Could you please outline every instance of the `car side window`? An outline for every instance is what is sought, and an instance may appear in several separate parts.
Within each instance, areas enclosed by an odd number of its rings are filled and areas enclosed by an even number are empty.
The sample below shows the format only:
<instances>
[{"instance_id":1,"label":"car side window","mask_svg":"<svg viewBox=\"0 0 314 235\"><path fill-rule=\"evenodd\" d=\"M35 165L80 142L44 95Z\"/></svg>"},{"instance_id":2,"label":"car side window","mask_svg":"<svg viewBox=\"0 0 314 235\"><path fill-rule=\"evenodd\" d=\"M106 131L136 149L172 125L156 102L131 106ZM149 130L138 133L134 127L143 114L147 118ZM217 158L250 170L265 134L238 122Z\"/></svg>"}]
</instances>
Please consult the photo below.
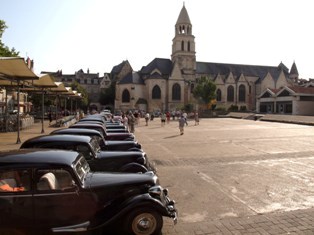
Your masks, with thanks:
<instances>
[{"instance_id":1,"label":"car side window","mask_svg":"<svg viewBox=\"0 0 314 235\"><path fill-rule=\"evenodd\" d=\"M65 190L69 189L74 188L75 183L70 173L65 169L59 168L61 169L45 169L37 170L36 172L37 186L37 190L40 191L48 191Z\"/></svg>"},{"instance_id":2,"label":"car side window","mask_svg":"<svg viewBox=\"0 0 314 235\"><path fill-rule=\"evenodd\" d=\"M0 193L24 192L30 190L30 171L25 169L20 169L22 170L0 170Z\"/></svg>"}]
</instances>

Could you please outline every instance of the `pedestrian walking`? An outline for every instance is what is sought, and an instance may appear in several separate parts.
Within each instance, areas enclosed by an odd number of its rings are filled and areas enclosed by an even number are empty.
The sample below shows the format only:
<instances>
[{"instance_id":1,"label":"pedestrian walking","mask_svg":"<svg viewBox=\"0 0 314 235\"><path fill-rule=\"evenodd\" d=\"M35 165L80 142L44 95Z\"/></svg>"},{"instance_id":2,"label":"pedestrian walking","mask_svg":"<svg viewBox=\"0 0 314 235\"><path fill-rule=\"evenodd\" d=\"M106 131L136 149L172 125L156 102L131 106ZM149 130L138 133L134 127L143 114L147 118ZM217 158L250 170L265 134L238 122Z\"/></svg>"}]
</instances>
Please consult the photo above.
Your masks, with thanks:
<instances>
[{"instance_id":1,"label":"pedestrian walking","mask_svg":"<svg viewBox=\"0 0 314 235\"><path fill-rule=\"evenodd\" d=\"M186 112L182 112L184 113L182 114L185 120L186 127L187 125L188 127L187 117L187 113Z\"/></svg>"},{"instance_id":2,"label":"pedestrian walking","mask_svg":"<svg viewBox=\"0 0 314 235\"><path fill-rule=\"evenodd\" d=\"M166 114L167 124L171 123L170 122L170 119L171 115L169 111L168 110Z\"/></svg>"},{"instance_id":3,"label":"pedestrian walking","mask_svg":"<svg viewBox=\"0 0 314 235\"><path fill-rule=\"evenodd\" d=\"M148 126L148 123L150 116L148 112L145 114L145 118L146 126Z\"/></svg>"},{"instance_id":4,"label":"pedestrian walking","mask_svg":"<svg viewBox=\"0 0 314 235\"><path fill-rule=\"evenodd\" d=\"M128 119L126 115L124 114L122 114L122 120L121 120L123 125L129 130L128 123Z\"/></svg>"},{"instance_id":5,"label":"pedestrian walking","mask_svg":"<svg viewBox=\"0 0 314 235\"><path fill-rule=\"evenodd\" d=\"M51 111L48 112L49 125L50 127L52 120L52 115Z\"/></svg>"},{"instance_id":6,"label":"pedestrian walking","mask_svg":"<svg viewBox=\"0 0 314 235\"><path fill-rule=\"evenodd\" d=\"M130 132L133 133L135 133L135 127L136 119L134 115L133 116L132 111L129 115L128 120L128 124L130 128Z\"/></svg>"},{"instance_id":7,"label":"pedestrian walking","mask_svg":"<svg viewBox=\"0 0 314 235\"><path fill-rule=\"evenodd\" d=\"M161 126L164 126L166 121L166 117L165 113L162 113L161 116Z\"/></svg>"},{"instance_id":8,"label":"pedestrian walking","mask_svg":"<svg viewBox=\"0 0 314 235\"><path fill-rule=\"evenodd\" d=\"M198 125L199 125L199 117L198 112L195 112L194 116L195 122L195 126Z\"/></svg>"},{"instance_id":9,"label":"pedestrian walking","mask_svg":"<svg viewBox=\"0 0 314 235\"><path fill-rule=\"evenodd\" d=\"M179 117L179 125L180 135L183 135L184 133L184 128L186 121L183 115L182 115L180 119Z\"/></svg>"}]
</instances>

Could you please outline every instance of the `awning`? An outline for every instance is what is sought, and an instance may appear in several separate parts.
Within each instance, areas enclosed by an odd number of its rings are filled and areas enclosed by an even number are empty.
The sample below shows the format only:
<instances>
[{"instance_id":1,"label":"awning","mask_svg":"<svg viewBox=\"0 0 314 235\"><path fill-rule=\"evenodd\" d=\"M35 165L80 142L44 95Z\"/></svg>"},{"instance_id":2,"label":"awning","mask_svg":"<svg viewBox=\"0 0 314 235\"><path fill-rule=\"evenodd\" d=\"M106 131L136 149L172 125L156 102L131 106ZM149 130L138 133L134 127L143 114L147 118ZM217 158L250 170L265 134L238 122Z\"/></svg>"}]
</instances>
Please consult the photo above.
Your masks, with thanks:
<instances>
[{"instance_id":1,"label":"awning","mask_svg":"<svg viewBox=\"0 0 314 235\"><path fill-rule=\"evenodd\" d=\"M10 58L6 57L0 57L0 78L4 79L15 80L27 80L38 79L38 76L34 74L34 72L28 68L26 62L25 64L24 58L18 57L14 57Z\"/></svg>"}]
</instances>

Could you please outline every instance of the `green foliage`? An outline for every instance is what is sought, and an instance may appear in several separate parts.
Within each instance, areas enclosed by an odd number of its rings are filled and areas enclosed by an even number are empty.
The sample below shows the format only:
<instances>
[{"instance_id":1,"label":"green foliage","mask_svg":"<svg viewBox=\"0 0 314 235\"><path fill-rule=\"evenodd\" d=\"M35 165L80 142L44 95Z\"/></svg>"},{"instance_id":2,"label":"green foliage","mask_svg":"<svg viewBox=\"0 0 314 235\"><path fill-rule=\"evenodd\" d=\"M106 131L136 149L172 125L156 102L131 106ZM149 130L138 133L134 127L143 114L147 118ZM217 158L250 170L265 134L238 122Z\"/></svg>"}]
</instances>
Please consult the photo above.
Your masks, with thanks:
<instances>
[{"instance_id":1,"label":"green foliage","mask_svg":"<svg viewBox=\"0 0 314 235\"><path fill-rule=\"evenodd\" d=\"M15 48L10 49L7 45L6 47L2 41L2 36L4 32L7 27L4 20L0 20L0 56L3 57L15 57L19 55L19 52L16 51Z\"/></svg>"},{"instance_id":2,"label":"green foliage","mask_svg":"<svg viewBox=\"0 0 314 235\"><path fill-rule=\"evenodd\" d=\"M184 106L184 110L188 113L192 112L193 110L194 105L192 104L187 104Z\"/></svg>"},{"instance_id":3,"label":"green foliage","mask_svg":"<svg viewBox=\"0 0 314 235\"><path fill-rule=\"evenodd\" d=\"M215 94L216 88L216 86L212 80L208 77L201 77L198 81L196 86L194 87L193 92L193 96L205 104L207 104L212 100L216 98L216 92Z\"/></svg>"},{"instance_id":4,"label":"green foliage","mask_svg":"<svg viewBox=\"0 0 314 235\"><path fill-rule=\"evenodd\" d=\"M99 103L103 105L112 105L114 104L115 96L115 84L116 83L112 82L109 87L103 90L100 94Z\"/></svg>"},{"instance_id":5,"label":"green foliage","mask_svg":"<svg viewBox=\"0 0 314 235\"><path fill-rule=\"evenodd\" d=\"M79 107L84 110L88 110L87 109L89 103L88 94L86 90L77 82L76 81L71 84L71 86L72 90L76 90L79 93L81 93L82 100L81 98L78 102Z\"/></svg>"},{"instance_id":6,"label":"green foliage","mask_svg":"<svg viewBox=\"0 0 314 235\"><path fill-rule=\"evenodd\" d=\"M247 109L245 105L241 106L240 107L240 111L247 111Z\"/></svg>"},{"instance_id":7,"label":"green foliage","mask_svg":"<svg viewBox=\"0 0 314 235\"><path fill-rule=\"evenodd\" d=\"M240 108L236 105L231 105L228 109L228 111L238 111L239 109Z\"/></svg>"}]
</instances>

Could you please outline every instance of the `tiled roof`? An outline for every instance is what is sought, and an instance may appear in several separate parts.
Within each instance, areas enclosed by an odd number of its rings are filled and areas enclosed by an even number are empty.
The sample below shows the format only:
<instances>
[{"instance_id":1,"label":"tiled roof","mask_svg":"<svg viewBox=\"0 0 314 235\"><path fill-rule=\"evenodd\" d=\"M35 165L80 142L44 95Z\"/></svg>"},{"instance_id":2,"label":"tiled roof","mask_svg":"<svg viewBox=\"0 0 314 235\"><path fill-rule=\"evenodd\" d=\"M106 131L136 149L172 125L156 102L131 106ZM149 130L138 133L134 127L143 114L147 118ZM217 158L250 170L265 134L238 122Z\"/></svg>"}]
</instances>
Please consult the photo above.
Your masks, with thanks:
<instances>
[{"instance_id":1,"label":"tiled roof","mask_svg":"<svg viewBox=\"0 0 314 235\"><path fill-rule=\"evenodd\" d=\"M231 72L235 77L239 77L242 73L245 76L252 76L260 78L264 78L267 74L269 72L274 79L278 78L281 71L284 71L285 74L288 75L287 71L286 71L280 66L277 67L273 66L247 65L237 64L213 63L209 62L197 62L196 65L196 73L199 74L211 74L215 76L218 74L225 75L229 74Z\"/></svg>"},{"instance_id":2,"label":"tiled roof","mask_svg":"<svg viewBox=\"0 0 314 235\"><path fill-rule=\"evenodd\" d=\"M112 74L116 74L120 73L122 69L125 64L125 63L129 62L127 61L128 60L124 61L117 65L112 68L111 73Z\"/></svg>"},{"instance_id":3,"label":"tiled roof","mask_svg":"<svg viewBox=\"0 0 314 235\"><path fill-rule=\"evenodd\" d=\"M295 86L291 87L288 87L296 93L309 94L314 94L314 87L304 87Z\"/></svg>"},{"instance_id":4,"label":"tiled roof","mask_svg":"<svg viewBox=\"0 0 314 235\"><path fill-rule=\"evenodd\" d=\"M147 66L143 66L140 72L143 74L150 74L154 69L158 69L162 74L166 75L170 75L172 71L172 62L170 59L156 58L154 60L150 62Z\"/></svg>"},{"instance_id":5,"label":"tiled roof","mask_svg":"<svg viewBox=\"0 0 314 235\"><path fill-rule=\"evenodd\" d=\"M142 78L140 77L138 73L133 72L128 74L117 83L120 84L144 84L144 82Z\"/></svg>"}]
</instances>

